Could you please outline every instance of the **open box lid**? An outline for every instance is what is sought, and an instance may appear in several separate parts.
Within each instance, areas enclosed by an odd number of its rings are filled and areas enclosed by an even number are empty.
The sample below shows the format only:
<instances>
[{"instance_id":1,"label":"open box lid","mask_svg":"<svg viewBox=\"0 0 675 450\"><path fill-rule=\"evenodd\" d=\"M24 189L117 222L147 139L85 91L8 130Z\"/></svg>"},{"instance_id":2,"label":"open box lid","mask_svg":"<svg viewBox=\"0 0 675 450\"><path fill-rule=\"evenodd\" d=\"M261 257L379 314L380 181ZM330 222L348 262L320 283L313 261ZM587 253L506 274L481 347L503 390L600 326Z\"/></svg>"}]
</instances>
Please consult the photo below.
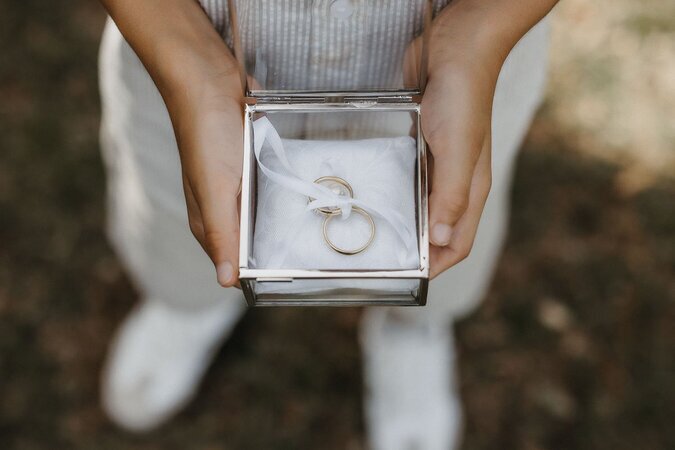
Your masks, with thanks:
<instances>
[{"instance_id":1,"label":"open box lid","mask_svg":"<svg viewBox=\"0 0 675 450\"><path fill-rule=\"evenodd\" d=\"M242 82L246 96L252 99L298 97L302 98L379 97L413 97L421 94L426 84L429 34L433 11L433 0L396 0L383 4L373 1L341 0L317 0L310 2L294 2L282 11L279 4L228 0L232 46L239 65Z\"/></svg>"}]
</instances>

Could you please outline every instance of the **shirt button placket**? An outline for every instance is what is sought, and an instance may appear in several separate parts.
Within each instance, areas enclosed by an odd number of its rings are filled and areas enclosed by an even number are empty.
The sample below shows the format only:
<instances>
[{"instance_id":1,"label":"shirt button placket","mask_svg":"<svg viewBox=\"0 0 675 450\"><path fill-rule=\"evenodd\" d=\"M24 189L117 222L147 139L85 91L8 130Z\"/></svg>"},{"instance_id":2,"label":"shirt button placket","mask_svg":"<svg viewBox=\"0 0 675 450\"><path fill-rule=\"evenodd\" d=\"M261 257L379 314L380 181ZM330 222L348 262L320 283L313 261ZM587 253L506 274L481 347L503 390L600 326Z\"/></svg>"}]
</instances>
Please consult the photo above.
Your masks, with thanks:
<instances>
[{"instance_id":1,"label":"shirt button placket","mask_svg":"<svg viewBox=\"0 0 675 450\"><path fill-rule=\"evenodd\" d=\"M354 6L351 0L333 0L330 5L330 9L329 10L332 17L339 19L346 19L352 16L354 10Z\"/></svg>"}]
</instances>

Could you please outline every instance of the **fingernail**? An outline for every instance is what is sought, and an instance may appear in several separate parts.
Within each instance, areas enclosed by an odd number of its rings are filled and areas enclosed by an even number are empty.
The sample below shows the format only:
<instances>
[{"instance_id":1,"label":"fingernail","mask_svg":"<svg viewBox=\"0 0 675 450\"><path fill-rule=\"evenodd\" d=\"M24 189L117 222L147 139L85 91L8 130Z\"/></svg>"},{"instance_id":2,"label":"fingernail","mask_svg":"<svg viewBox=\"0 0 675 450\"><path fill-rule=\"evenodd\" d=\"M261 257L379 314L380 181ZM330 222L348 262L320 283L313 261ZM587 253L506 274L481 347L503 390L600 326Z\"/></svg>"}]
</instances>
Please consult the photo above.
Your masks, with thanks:
<instances>
[{"instance_id":1,"label":"fingernail","mask_svg":"<svg viewBox=\"0 0 675 450\"><path fill-rule=\"evenodd\" d=\"M451 237L452 229L449 225L441 223L437 223L432 227L431 234L431 240L434 245L439 246L445 246L449 244Z\"/></svg>"},{"instance_id":2,"label":"fingernail","mask_svg":"<svg viewBox=\"0 0 675 450\"><path fill-rule=\"evenodd\" d=\"M230 262L223 262L218 265L216 269L218 282L221 286L227 287L231 284L234 273L233 267Z\"/></svg>"}]
</instances>

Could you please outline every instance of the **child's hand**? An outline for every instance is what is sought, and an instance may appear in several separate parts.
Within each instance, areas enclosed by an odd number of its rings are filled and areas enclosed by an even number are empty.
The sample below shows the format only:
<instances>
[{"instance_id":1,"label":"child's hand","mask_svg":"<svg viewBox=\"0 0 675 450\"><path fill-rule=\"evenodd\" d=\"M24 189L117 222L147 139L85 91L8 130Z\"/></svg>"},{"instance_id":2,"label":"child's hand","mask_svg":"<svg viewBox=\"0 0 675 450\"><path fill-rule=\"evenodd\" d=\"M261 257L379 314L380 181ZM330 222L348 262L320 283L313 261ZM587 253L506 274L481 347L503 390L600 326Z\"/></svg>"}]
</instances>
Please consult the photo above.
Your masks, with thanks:
<instances>
[{"instance_id":1,"label":"child's hand","mask_svg":"<svg viewBox=\"0 0 675 450\"><path fill-rule=\"evenodd\" d=\"M515 43L554 6L556 0L514 0L506 2L490 0L459 0L452 3L433 21L429 52L429 76L422 103L422 128L432 156L430 195L430 265L432 278L467 257L472 247L481 215L491 186L491 121L493 96L501 65ZM420 39L414 45L419 51Z\"/></svg>"},{"instance_id":2,"label":"child's hand","mask_svg":"<svg viewBox=\"0 0 675 450\"><path fill-rule=\"evenodd\" d=\"M242 162L243 128L242 116L243 104L239 74L234 65L232 71L216 75L212 85L202 84L191 88L192 92L179 102L169 108L180 153L184 190L186 199L190 229L213 262L216 268L218 282L227 288L238 283L238 253L239 231L238 196L240 186Z\"/></svg>"},{"instance_id":3,"label":"child's hand","mask_svg":"<svg viewBox=\"0 0 675 450\"><path fill-rule=\"evenodd\" d=\"M171 118L179 148L190 228L215 265L219 283L225 287L237 284L239 226L237 198L241 179L242 147L242 87L236 61L204 12L196 1L176 0L101 0L109 13L152 77L164 99Z\"/></svg>"}]
</instances>

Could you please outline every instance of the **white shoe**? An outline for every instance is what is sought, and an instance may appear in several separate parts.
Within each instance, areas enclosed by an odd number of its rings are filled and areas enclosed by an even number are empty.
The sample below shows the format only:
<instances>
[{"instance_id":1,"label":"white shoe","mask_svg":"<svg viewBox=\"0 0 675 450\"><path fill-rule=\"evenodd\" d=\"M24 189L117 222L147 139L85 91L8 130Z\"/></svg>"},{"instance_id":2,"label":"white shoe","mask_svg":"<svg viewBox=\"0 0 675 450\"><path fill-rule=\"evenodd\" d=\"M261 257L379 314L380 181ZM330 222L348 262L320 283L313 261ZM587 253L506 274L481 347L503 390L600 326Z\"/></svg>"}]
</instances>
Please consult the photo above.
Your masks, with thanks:
<instances>
[{"instance_id":1,"label":"white shoe","mask_svg":"<svg viewBox=\"0 0 675 450\"><path fill-rule=\"evenodd\" d=\"M366 310L361 329L361 344L364 357L365 385L365 415L371 450L452 450L458 445L461 425L461 408L456 392L454 370L454 345L451 330L447 327L416 324L391 317L390 313L384 308Z\"/></svg>"},{"instance_id":2,"label":"white shoe","mask_svg":"<svg viewBox=\"0 0 675 450\"><path fill-rule=\"evenodd\" d=\"M229 334L244 311L243 303L220 303L208 308L195 311L177 309L159 301L146 300L136 307L121 326L111 347L103 374L102 393L103 408L111 419L121 427L131 431L140 432L155 428L174 415L191 400L201 379L220 345Z\"/></svg>"}]
</instances>

